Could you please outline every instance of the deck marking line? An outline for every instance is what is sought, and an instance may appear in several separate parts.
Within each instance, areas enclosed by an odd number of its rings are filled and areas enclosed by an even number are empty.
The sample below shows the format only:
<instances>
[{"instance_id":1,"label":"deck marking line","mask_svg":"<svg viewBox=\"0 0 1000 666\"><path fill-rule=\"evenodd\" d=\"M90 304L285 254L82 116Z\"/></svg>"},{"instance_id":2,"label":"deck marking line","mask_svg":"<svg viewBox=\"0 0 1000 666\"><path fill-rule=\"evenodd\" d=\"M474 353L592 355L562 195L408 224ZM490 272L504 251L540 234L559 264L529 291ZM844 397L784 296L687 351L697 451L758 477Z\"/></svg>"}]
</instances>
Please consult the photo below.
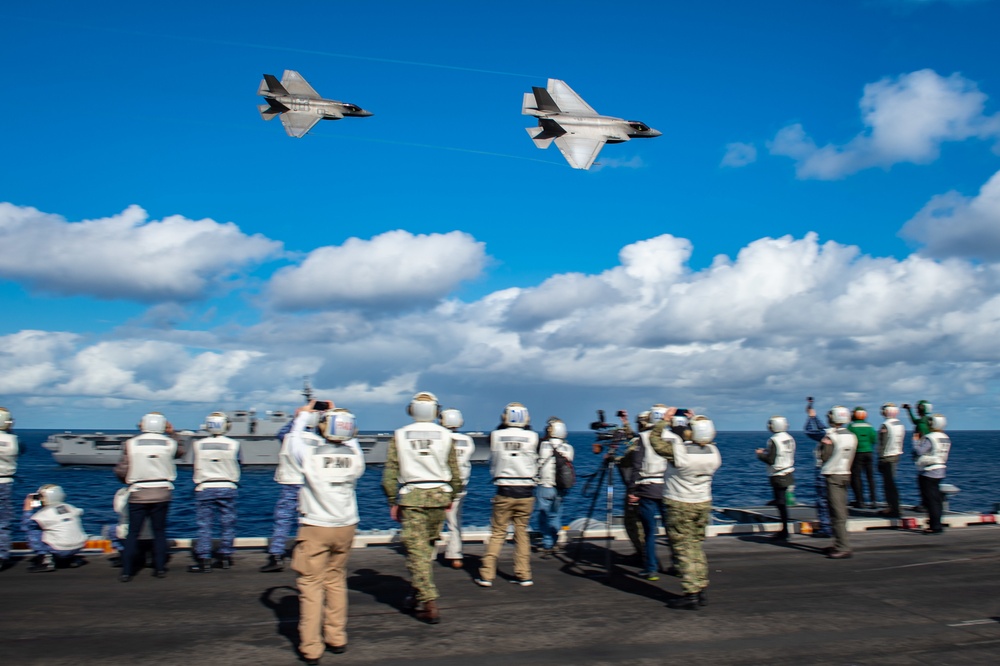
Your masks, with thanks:
<instances>
[{"instance_id":1,"label":"deck marking line","mask_svg":"<svg viewBox=\"0 0 1000 666\"><path fill-rule=\"evenodd\" d=\"M968 561L974 558L959 558L957 559L947 560L915 563L895 566L861 570L861 572L882 571L915 567L949 563Z\"/></svg>"}]
</instances>

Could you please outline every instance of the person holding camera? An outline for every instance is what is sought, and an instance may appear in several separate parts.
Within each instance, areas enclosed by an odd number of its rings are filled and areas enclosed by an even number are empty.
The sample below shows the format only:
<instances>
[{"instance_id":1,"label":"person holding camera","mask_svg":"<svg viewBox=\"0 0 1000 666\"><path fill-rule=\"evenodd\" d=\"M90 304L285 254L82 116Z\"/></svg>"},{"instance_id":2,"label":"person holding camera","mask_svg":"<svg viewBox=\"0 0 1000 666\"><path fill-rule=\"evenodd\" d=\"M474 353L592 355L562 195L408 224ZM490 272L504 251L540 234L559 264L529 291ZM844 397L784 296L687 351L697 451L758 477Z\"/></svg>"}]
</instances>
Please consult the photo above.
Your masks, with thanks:
<instances>
[{"instance_id":1,"label":"person holding camera","mask_svg":"<svg viewBox=\"0 0 1000 666\"><path fill-rule=\"evenodd\" d=\"M637 506L639 519L644 533L643 564L639 576L651 581L658 580L660 567L656 549L656 540L658 533L658 520L663 520L666 527L666 514L663 503L665 478L668 466L667 460L653 449L650 436L655 424L667 418L665 406L662 410L655 406L648 412L644 412L646 419L640 418L638 422L639 430L632 465L627 483L627 499L629 504ZM660 436L674 446L682 445L682 440L665 428Z\"/></svg>"},{"instance_id":2,"label":"person holding camera","mask_svg":"<svg viewBox=\"0 0 1000 666\"><path fill-rule=\"evenodd\" d=\"M778 509L782 527L780 531L774 534L771 538L776 541L787 541L789 537L787 498L788 489L794 485L795 453L796 444L794 438L788 434L788 423L786 417L775 415L768 420L768 428L772 434L768 440L766 449L760 448L756 449L756 457L768 465L768 475L773 494L775 504Z\"/></svg>"},{"instance_id":3,"label":"person holding camera","mask_svg":"<svg viewBox=\"0 0 1000 666\"><path fill-rule=\"evenodd\" d=\"M214 518L218 516L220 531L220 545L217 555L219 567L226 569L232 566L233 545L236 533L238 487L241 475L240 460L240 442L226 436L231 424L224 412L213 412L207 417L204 428L211 435L193 443L193 480L195 484L195 500L198 535L194 545L195 564L188 567L190 573L211 573L213 565L212 558L212 525Z\"/></svg>"},{"instance_id":4,"label":"person holding camera","mask_svg":"<svg viewBox=\"0 0 1000 666\"><path fill-rule=\"evenodd\" d=\"M867 412L862 406L856 406L852 412L852 419L847 429L855 435L858 443L851 469L851 486L855 501L854 508L877 508L873 469L873 455L877 441L877 433L871 424L866 421ZM864 485L862 476L867 482L870 502L866 505L864 499Z\"/></svg>"},{"instance_id":5,"label":"person holding camera","mask_svg":"<svg viewBox=\"0 0 1000 666\"><path fill-rule=\"evenodd\" d=\"M154 578L165 578L167 574L166 564L168 553L166 533L167 519L176 472L175 459L183 455L183 449L172 436L174 431L169 421L160 412L150 412L142 417L139 424L140 434L126 441L123 447L122 457L117 464L115 470L116 475L129 486L129 532L126 539L120 581L125 582L132 580L137 565L138 539L146 520L152 524L153 534Z\"/></svg>"},{"instance_id":6,"label":"person holding camera","mask_svg":"<svg viewBox=\"0 0 1000 666\"><path fill-rule=\"evenodd\" d=\"M940 414L932 414L927 417L929 432L913 444L913 455L918 472L918 483L922 501L928 515L928 526L923 532L927 534L939 534L943 532L942 518L944 497L940 489L940 483L945 476L947 463L951 446L950 438L943 432L947 424L945 417Z\"/></svg>"},{"instance_id":7,"label":"person holding camera","mask_svg":"<svg viewBox=\"0 0 1000 666\"><path fill-rule=\"evenodd\" d=\"M497 571L497 561L506 539L508 526L513 523L515 544L514 561L515 578L509 582L522 586L533 586L530 555L530 541L528 526L533 510L537 472L539 439L537 433L530 430L530 416L526 407L517 401L505 406L501 419L501 427L491 433L490 471L497 491L492 501L491 526L491 537L475 582L482 587L491 587Z\"/></svg>"},{"instance_id":8,"label":"person holding camera","mask_svg":"<svg viewBox=\"0 0 1000 666\"><path fill-rule=\"evenodd\" d=\"M542 539L542 559L551 559L555 552L561 527L561 510L564 497L568 494L570 488L560 487L557 478L557 454L572 463L574 456L574 448L565 440L568 434L566 424L556 417L550 417L546 425L545 437L539 444L539 462L536 492L537 523Z\"/></svg>"},{"instance_id":9,"label":"person holding camera","mask_svg":"<svg viewBox=\"0 0 1000 666\"><path fill-rule=\"evenodd\" d=\"M808 437L818 443L814 451L815 472L814 489L816 496L816 511L818 527L813 533L814 538L831 538L833 534L833 526L831 522L829 500L827 493L826 477L822 474L823 461L820 454L822 449L819 443L825 436L826 428L818 417L813 405L813 398L808 396L806 409L807 417L803 430Z\"/></svg>"},{"instance_id":10,"label":"person holding camera","mask_svg":"<svg viewBox=\"0 0 1000 666\"><path fill-rule=\"evenodd\" d=\"M450 429L436 423L440 409L436 396L428 392L419 392L412 399L407 410L414 422L396 430L389 445L383 473L382 486L390 508L390 517L401 522L401 539L405 547L413 592L406 603L416 608L415 617L430 624L440 623L440 613L436 601L439 597L431 569L436 546L445 518L446 511L463 488L456 452Z\"/></svg>"},{"instance_id":11,"label":"person holding camera","mask_svg":"<svg viewBox=\"0 0 1000 666\"><path fill-rule=\"evenodd\" d=\"M298 501L299 525L291 565L296 574L300 600L299 649L306 664L316 665L327 647L335 654L345 653L347 642L346 626L348 604L346 579L348 562L359 517L356 494L356 483L366 469L364 456L356 439L357 428L355 416L345 409L333 409L322 412L299 410L284 441L287 454L303 479ZM318 430L319 435L309 431L313 426Z\"/></svg>"},{"instance_id":12,"label":"person holding camera","mask_svg":"<svg viewBox=\"0 0 1000 666\"><path fill-rule=\"evenodd\" d=\"M27 496L23 507L22 528L26 534L29 545L35 553L34 563L26 569L30 573L55 571L58 565L73 567L82 566L86 562L78 555L88 540L80 519L84 511L65 502L65 493L60 486L53 484L44 484L38 491Z\"/></svg>"},{"instance_id":13,"label":"person holding camera","mask_svg":"<svg viewBox=\"0 0 1000 666\"><path fill-rule=\"evenodd\" d=\"M806 435L819 442L817 449L817 458L822 464L820 472L826 482L826 494L828 501L834 536L834 546L826 550L828 558L835 559L846 559L853 556L849 545L847 526L848 510L847 490L851 479L851 468L857 445L857 437L846 427L852 416L847 408L839 405L830 409L827 416L828 428L817 431L816 426L818 421L813 414L806 425Z\"/></svg>"},{"instance_id":14,"label":"person holding camera","mask_svg":"<svg viewBox=\"0 0 1000 666\"><path fill-rule=\"evenodd\" d=\"M311 433L317 426L320 415L334 406L330 401L310 400L308 404L298 408L290 421L277 432L276 436L282 443L274 476L275 482L279 484L279 495L275 505L272 532L268 545L268 557L266 563L259 568L260 572L270 573L283 571L287 553L287 545L298 520L298 505L299 491L303 482L302 476L288 450L286 440L299 416L305 412L303 428Z\"/></svg>"},{"instance_id":15,"label":"person holding camera","mask_svg":"<svg viewBox=\"0 0 1000 666\"><path fill-rule=\"evenodd\" d=\"M12 496L14 476L16 472L18 455L23 452L19 446L17 436L10 432L15 422L7 409L0 407L0 572L8 566L11 541L11 533L10 526L13 516Z\"/></svg>"},{"instance_id":16,"label":"person holding camera","mask_svg":"<svg viewBox=\"0 0 1000 666\"><path fill-rule=\"evenodd\" d=\"M878 513L890 518L901 518L900 498L895 478L898 462L904 448L905 428L898 418L899 408L893 403L889 402L882 405L881 411L884 419L878 432L878 470L883 480L883 486L888 508Z\"/></svg>"}]
</instances>

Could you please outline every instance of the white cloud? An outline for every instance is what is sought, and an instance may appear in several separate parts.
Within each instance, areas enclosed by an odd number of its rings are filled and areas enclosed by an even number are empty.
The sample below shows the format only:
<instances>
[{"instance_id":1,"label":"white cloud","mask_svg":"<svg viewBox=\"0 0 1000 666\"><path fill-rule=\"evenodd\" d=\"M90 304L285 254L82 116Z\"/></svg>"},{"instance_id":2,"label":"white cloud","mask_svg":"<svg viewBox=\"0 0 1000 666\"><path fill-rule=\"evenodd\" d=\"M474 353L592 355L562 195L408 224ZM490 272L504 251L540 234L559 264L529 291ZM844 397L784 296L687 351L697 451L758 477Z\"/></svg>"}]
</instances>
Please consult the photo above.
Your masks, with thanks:
<instances>
[{"instance_id":1,"label":"white cloud","mask_svg":"<svg viewBox=\"0 0 1000 666\"><path fill-rule=\"evenodd\" d=\"M902 228L900 235L923 245L922 253L932 257L960 257L995 261L1000 260L1000 172L996 172L983 186L976 197L967 197L953 191L934 197Z\"/></svg>"},{"instance_id":2,"label":"white cloud","mask_svg":"<svg viewBox=\"0 0 1000 666\"><path fill-rule=\"evenodd\" d=\"M887 168L898 163L926 164L938 158L942 143L977 138L990 141L1000 138L1000 116L983 113L987 96L979 90L976 84L956 73L944 78L928 68L866 85L859 105L865 129L844 145L828 144L821 147L807 134L801 124L794 124L780 130L769 144L771 154L789 157L796 161L796 172L799 178L829 180L838 179L865 169L875 167Z\"/></svg>"},{"instance_id":3,"label":"white cloud","mask_svg":"<svg viewBox=\"0 0 1000 666\"><path fill-rule=\"evenodd\" d=\"M262 261L279 253L281 244L258 235L246 236L233 224L171 216L159 221L150 221L146 212L137 206L130 206L118 216L75 222L31 208L0 202L0 244L4 249L4 261L0 263L0 278L22 282L33 288L62 295L84 295L104 299L124 299L144 302L187 301L203 298L212 287L249 265Z\"/></svg>"},{"instance_id":4,"label":"white cloud","mask_svg":"<svg viewBox=\"0 0 1000 666\"><path fill-rule=\"evenodd\" d=\"M726 145L726 152L722 159L720 166L738 168L751 164L757 160L757 148L753 144L737 142Z\"/></svg>"},{"instance_id":5,"label":"white cloud","mask_svg":"<svg viewBox=\"0 0 1000 666\"><path fill-rule=\"evenodd\" d=\"M401 229L384 233L369 240L350 238L343 245L322 247L312 251L300 265L279 270L271 280L270 295L275 307L284 310L348 307L393 309L436 302L452 291L463 281L473 279L480 274L487 260L483 243L476 241L471 235L456 231L445 234L414 235Z\"/></svg>"}]
</instances>

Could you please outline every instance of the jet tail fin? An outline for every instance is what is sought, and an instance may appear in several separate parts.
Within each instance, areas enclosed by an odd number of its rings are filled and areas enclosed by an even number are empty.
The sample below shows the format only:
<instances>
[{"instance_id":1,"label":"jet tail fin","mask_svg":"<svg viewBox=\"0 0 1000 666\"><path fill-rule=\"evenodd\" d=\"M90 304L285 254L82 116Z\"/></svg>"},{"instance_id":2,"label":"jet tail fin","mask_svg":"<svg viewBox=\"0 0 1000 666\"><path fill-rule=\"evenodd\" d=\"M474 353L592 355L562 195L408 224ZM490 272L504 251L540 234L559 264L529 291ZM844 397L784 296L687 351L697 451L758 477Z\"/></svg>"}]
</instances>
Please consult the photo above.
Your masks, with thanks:
<instances>
[{"instance_id":1,"label":"jet tail fin","mask_svg":"<svg viewBox=\"0 0 1000 666\"><path fill-rule=\"evenodd\" d=\"M568 133L554 119L543 118L539 120L539 127L525 128L538 148L542 149L546 148L551 144L553 140Z\"/></svg>"},{"instance_id":2,"label":"jet tail fin","mask_svg":"<svg viewBox=\"0 0 1000 666\"><path fill-rule=\"evenodd\" d=\"M266 96L265 93L277 94L278 95L290 95L281 83L274 75L268 74L264 74L258 90L258 95L262 96Z\"/></svg>"},{"instance_id":3,"label":"jet tail fin","mask_svg":"<svg viewBox=\"0 0 1000 666\"><path fill-rule=\"evenodd\" d=\"M531 138L538 149L547 149L554 139L554 137L543 137L544 128L540 127L528 127L530 128L525 128Z\"/></svg>"},{"instance_id":4,"label":"jet tail fin","mask_svg":"<svg viewBox=\"0 0 1000 666\"><path fill-rule=\"evenodd\" d=\"M561 113L560 109L551 96L547 89L539 87L532 87L533 93L536 102L536 106L539 110L548 112Z\"/></svg>"},{"instance_id":5,"label":"jet tail fin","mask_svg":"<svg viewBox=\"0 0 1000 666\"><path fill-rule=\"evenodd\" d=\"M272 120L276 116L282 113L289 111L288 107L272 99L268 99L268 105L258 105L258 109L262 118L266 121Z\"/></svg>"}]
</instances>

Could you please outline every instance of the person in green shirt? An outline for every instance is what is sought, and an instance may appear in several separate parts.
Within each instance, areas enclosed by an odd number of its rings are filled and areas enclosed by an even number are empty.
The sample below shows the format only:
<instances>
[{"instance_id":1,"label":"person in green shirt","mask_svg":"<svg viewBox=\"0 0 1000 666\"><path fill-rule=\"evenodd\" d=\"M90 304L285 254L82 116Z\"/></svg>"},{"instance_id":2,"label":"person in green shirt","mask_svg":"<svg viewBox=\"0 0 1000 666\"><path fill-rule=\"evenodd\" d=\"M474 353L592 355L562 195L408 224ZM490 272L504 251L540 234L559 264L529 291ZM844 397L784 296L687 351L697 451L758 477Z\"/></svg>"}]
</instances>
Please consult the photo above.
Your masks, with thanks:
<instances>
[{"instance_id":1,"label":"person in green shirt","mask_svg":"<svg viewBox=\"0 0 1000 666\"><path fill-rule=\"evenodd\" d=\"M852 414L852 421L847 429L853 433L857 439L858 444L851 468L851 485L855 500L853 504L854 508L877 508L874 480L873 462L875 446L878 440L878 435L873 426L866 421L867 412L862 406L856 406ZM862 473L866 479L869 492L869 504L865 504L864 499Z\"/></svg>"}]
</instances>

